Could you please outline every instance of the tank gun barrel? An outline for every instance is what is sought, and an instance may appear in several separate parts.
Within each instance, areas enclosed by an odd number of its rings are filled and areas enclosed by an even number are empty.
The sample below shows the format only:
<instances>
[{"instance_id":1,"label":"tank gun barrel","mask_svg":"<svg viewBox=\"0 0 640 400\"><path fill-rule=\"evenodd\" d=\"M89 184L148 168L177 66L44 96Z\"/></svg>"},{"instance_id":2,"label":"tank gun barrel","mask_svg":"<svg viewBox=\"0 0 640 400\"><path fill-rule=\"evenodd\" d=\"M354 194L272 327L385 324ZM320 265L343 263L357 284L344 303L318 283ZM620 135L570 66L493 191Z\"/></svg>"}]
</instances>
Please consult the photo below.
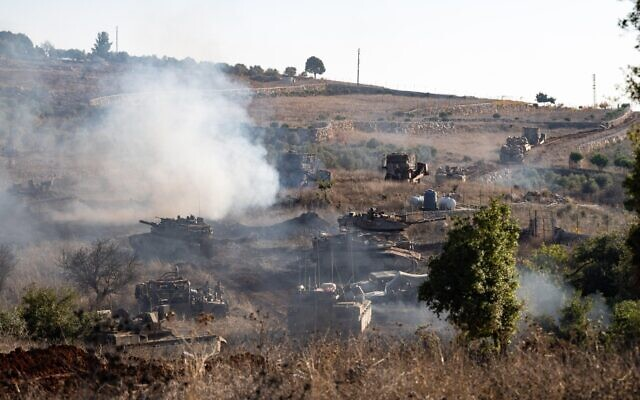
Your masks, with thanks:
<instances>
[{"instance_id":1,"label":"tank gun barrel","mask_svg":"<svg viewBox=\"0 0 640 400\"><path fill-rule=\"evenodd\" d=\"M158 224L154 222L151 222L143 220L139 220L139 224L140 223L152 226L157 226Z\"/></svg>"}]
</instances>

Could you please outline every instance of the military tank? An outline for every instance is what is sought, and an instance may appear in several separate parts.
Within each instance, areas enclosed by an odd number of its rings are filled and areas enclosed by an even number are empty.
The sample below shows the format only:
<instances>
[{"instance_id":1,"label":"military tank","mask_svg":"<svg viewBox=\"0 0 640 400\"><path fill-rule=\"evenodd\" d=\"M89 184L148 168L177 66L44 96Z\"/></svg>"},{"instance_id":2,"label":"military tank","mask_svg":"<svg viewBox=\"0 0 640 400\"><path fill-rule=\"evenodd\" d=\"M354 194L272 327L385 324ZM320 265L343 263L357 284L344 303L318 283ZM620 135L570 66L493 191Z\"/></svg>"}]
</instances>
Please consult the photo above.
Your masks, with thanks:
<instances>
[{"instance_id":1,"label":"military tank","mask_svg":"<svg viewBox=\"0 0 640 400\"><path fill-rule=\"evenodd\" d=\"M150 347L170 346L188 343L206 343L214 345L216 353L220 351L222 345L226 343L225 339L216 335L195 335L181 336L176 334L170 329L163 326L169 314L166 308L161 308L157 311L142 313L134 317L130 317L129 313L121 309L114 312L110 310L103 310L98 312L99 318L92 331L87 337L87 344L94 346L114 346L118 349L143 346Z\"/></svg>"},{"instance_id":2,"label":"military tank","mask_svg":"<svg viewBox=\"0 0 640 400\"><path fill-rule=\"evenodd\" d=\"M200 255L210 258L213 254L213 228L205 222L203 218L192 215L185 217L179 215L175 218L160 217L158 222L153 222L142 220L138 221L151 227L150 233L130 236L129 241L134 249L143 256L148 255L157 258L178 258L190 255L198 251Z\"/></svg>"},{"instance_id":3,"label":"military tank","mask_svg":"<svg viewBox=\"0 0 640 400\"><path fill-rule=\"evenodd\" d=\"M362 293L353 294L350 291L339 293L336 283L324 283L312 290L308 290L301 285L291 299L287 311L287 323L289 333L293 335L326 334L334 333L340 336L354 336L359 335L365 331L371 322L372 308L371 301L365 299Z\"/></svg>"},{"instance_id":4,"label":"military tank","mask_svg":"<svg viewBox=\"0 0 640 400\"><path fill-rule=\"evenodd\" d=\"M338 222L341 227L355 227L365 231L383 232L399 232L403 231L412 225L430 222L434 222L434 218L423 218L421 214L407 214L400 215L396 214L389 214L372 206L366 213L358 212L350 212L338 218ZM418 215L420 218L410 218L415 216Z\"/></svg>"},{"instance_id":5,"label":"military tank","mask_svg":"<svg viewBox=\"0 0 640 400\"><path fill-rule=\"evenodd\" d=\"M500 150L500 162L505 163L524 163L525 154L531 149L531 145L529 144L528 139L524 136L517 137L513 136L506 139L506 144L503 145Z\"/></svg>"},{"instance_id":6,"label":"military tank","mask_svg":"<svg viewBox=\"0 0 640 400\"><path fill-rule=\"evenodd\" d=\"M229 304L224 298L224 290L219 280L214 288L210 288L208 283L199 288L193 288L190 281L179 275L177 265L175 271L164 273L160 278L137 284L135 288L135 297L138 303L138 307L141 312L152 312L162 308L165 312L171 311L181 317L192 318L202 314L211 314L217 318L226 317L229 313Z\"/></svg>"}]
</instances>

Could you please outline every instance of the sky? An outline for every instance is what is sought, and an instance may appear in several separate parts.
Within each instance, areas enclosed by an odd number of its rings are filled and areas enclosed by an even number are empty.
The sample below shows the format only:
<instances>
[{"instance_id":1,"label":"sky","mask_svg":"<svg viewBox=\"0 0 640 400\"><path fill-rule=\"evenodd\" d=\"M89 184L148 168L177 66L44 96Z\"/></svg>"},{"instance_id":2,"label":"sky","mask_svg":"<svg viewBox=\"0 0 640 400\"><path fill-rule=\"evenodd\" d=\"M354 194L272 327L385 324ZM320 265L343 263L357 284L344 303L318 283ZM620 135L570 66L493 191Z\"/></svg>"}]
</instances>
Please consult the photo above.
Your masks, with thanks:
<instances>
[{"instance_id":1,"label":"sky","mask_svg":"<svg viewBox=\"0 0 640 400\"><path fill-rule=\"evenodd\" d=\"M118 25L120 50L135 55L165 55L181 58L273 67L283 71L288 65L303 69L306 58L313 55L323 60L326 68L325 79L356 81L357 48L361 49L361 82L408 90L532 101L541 90L568 105L588 105L593 102L592 75L596 73L598 101L623 102L624 71L627 66L640 64L640 52L634 48L637 38L636 32L621 30L616 23L632 9L631 0L394 0L327 0L320 2L236 0L114 0L104 1L74 0L0 0L0 30L25 33L38 45L47 39L58 48L90 49L98 31L108 31L113 41Z\"/></svg>"}]
</instances>

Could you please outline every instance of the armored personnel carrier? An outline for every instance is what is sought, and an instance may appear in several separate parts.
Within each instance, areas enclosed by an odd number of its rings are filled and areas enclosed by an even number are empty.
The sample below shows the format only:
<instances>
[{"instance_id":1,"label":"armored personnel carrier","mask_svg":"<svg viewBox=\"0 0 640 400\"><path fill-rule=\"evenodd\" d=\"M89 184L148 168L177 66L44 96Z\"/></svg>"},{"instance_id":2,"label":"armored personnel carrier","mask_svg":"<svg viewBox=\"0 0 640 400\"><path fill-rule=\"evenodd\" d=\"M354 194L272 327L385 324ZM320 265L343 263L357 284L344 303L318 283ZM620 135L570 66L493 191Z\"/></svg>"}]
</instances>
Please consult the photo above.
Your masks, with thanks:
<instances>
[{"instance_id":1,"label":"armored personnel carrier","mask_svg":"<svg viewBox=\"0 0 640 400\"><path fill-rule=\"evenodd\" d=\"M506 144L501 147L500 152L500 161L503 163L520 163L524 162L524 158L526 153L532 148L528 141L526 137L523 136L519 137L513 136L506 139Z\"/></svg>"},{"instance_id":2,"label":"armored personnel carrier","mask_svg":"<svg viewBox=\"0 0 640 400\"><path fill-rule=\"evenodd\" d=\"M465 182L468 174L467 169L462 167L445 165L438 167L436 174L436 184L441 184L445 182L450 181Z\"/></svg>"},{"instance_id":3,"label":"armored personnel carrier","mask_svg":"<svg viewBox=\"0 0 640 400\"><path fill-rule=\"evenodd\" d=\"M317 289L307 290L304 286L300 286L290 301L287 312L287 323L290 334L295 335L322 334L335 333L341 336L354 336L363 333L371 322L372 308L371 301L365 299L362 293L353 294L349 291L340 294L335 283L323 283Z\"/></svg>"},{"instance_id":4,"label":"armored personnel carrier","mask_svg":"<svg viewBox=\"0 0 640 400\"><path fill-rule=\"evenodd\" d=\"M207 284L200 288L193 288L190 281L180 276L176 267L175 271L165 273L159 279L137 284L135 288L135 295L140 311L145 312L152 312L162 308L165 312L169 310L179 316L191 318L204 313L213 315L217 318L226 317L230 310L227 302L223 297L224 291L219 281L213 289Z\"/></svg>"},{"instance_id":5,"label":"armored personnel carrier","mask_svg":"<svg viewBox=\"0 0 640 400\"><path fill-rule=\"evenodd\" d=\"M190 215L182 218L179 214L176 219L163 217L159 218L159 222L152 222L141 220L138 222L152 227L149 234L134 235L129 238L131 246L139 253L149 254L155 257L164 258L172 258L172 256L179 256L183 253L190 253L194 250L199 250L200 254L206 257L211 257L213 252L213 230L211 226L205 222L203 218Z\"/></svg>"},{"instance_id":6,"label":"armored personnel carrier","mask_svg":"<svg viewBox=\"0 0 640 400\"><path fill-rule=\"evenodd\" d=\"M385 180L395 180L415 183L419 183L421 178L428 174L428 167L426 163L417 162L415 154L397 153L392 153L386 155L383 161L382 168L386 170Z\"/></svg>"},{"instance_id":7,"label":"armored personnel carrier","mask_svg":"<svg viewBox=\"0 0 640 400\"><path fill-rule=\"evenodd\" d=\"M332 281L337 278L353 281L365 278L370 272L386 270L400 270L410 272L416 271L422 260L422 255L412 249L412 242L392 241L384 240L372 234L342 232L335 235L324 234L313 239L313 249L309 256L311 263L316 265L315 279L319 282Z\"/></svg>"},{"instance_id":8,"label":"armored personnel carrier","mask_svg":"<svg viewBox=\"0 0 640 400\"><path fill-rule=\"evenodd\" d=\"M114 312L107 310L99 311L99 321L94 325L93 330L88 336L87 341L90 345L111 346L118 348L147 346L152 347L176 345L180 344L201 342L213 344L218 353L222 345L226 343L225 338L215 335L178 336L170 329L163 326L168 314L165 308L161 308L157 311L143 313L133 318L124 310L118 310Z\"/></svg>"}]
</instances>

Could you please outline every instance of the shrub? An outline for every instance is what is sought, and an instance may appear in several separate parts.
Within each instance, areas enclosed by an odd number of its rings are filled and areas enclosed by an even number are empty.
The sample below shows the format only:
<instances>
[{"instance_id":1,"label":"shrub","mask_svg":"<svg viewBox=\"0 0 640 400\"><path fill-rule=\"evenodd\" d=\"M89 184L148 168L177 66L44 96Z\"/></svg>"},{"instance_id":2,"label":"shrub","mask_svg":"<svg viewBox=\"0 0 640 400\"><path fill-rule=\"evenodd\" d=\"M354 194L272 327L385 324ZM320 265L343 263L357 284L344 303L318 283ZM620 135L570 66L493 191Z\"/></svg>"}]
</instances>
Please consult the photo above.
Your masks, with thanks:
<instances>
[{"instance_id":1,"label":"shrub","mask_svg":"<svg viewBox=\"0 0 640 400\"><path fill-rule=\"evenodd\" d=\"M598 187L597 183L593 180L586 180L582 185L581 192L587 194L591 194L597 192L598 188Z\"/></svg>"},{"instance_id":2,"label":"shrub","mask_svg":"<svg viewBox=\"0 0 640 400\"><path fill-rule=\"evenodd\" d=\"M581 297L581 294L578 290L567 305L562 309L560 321L560 330L561 336L575 344L583 344L589 336L589 325L588 314L592 307L592 303L590 299Z\"/></svg>"},{"instance_id":3,"label":"shrub","mask_svg":"<svg viewBox=\"0 0 640 400\"><path fill-rule=\"evenodd\" d=\"M613 311L613 318L610 330L613 339L621 344L634 345L640 341L640 301L636 300L637 301L626 300L615 305Z\"/></svg>"},{"instance_id":4,"label":"shrub","mask_svg":"<svg viewBox=\"0 0 640 400\"><path fill-rule=\"evenodd\" d=\"M339 121L346 120L346 117L342 115L336 115L334 119L334 120Z\"/></svg>"},{"instance_id":5,"label":"shrub","mask_svg":"<svg viewBox=\"0 0 640 400\"><path fill-rule=\"evenodd\" d=\"M23 320L18 309L14 310L6 311L0 311L0 335L7 336L11 336L20 337L26 335L26 328L24 318Z\"/></svg>"},{"instance_id":6,"label":"shrub","mask_svg":"<svg viewBox=\"0 0 640 400\"><path fill-rule=\"evenodd\" d=\"M599 174L594 177L594 179L597 184L601 189L606 188L606 187L611 185L612 181L611 177L609 175L603 174Z\"/></svg>"},{"instance_id":7,"label":"shrub","mask_svg":"<svg viewBox=\"0 0 640 400\"><path fill-rule=\"evenodd\" d=\"M30 287L22 299L20 315L24 321L27 333L33 338L54 341L61 341L78 338L88 333L91 321L88 315L80 315L73 312L76 305L76 293L70 290L61 290L58 294L53 288L42 288Z\"/></svg>"},{"instance_id":8,"label":"shrub","mask_svg":"<svg viewBox=\"0 0 640 400\"><path fill-rule=\"evenodd\" d=\"M632 160L630 158L622 156L617 156L614 161L614 165L621 168L631 169L634 165Z\"/></svg>"},{"instance_id":9,"label":"shrub","mask_svg":"<svg viewBox=\"0 0 640 400\"><path fill-rule=\"evenodd\" d=\"M498 119L502 116L498 113L495 113L491 116L495 119Z\"/></svg>"},{"instance_id":10,"label":"shrub","mask_svg":"<svg viewBox=\"0 0 640 400\"><path fill-rule=\"evenodd\" d=\"M582 154L578 152L571 152L569 158L569 159L572 163L576 163L576 164L583 160L583 158L584 158Z\"/></svg>"}]
</instances>

